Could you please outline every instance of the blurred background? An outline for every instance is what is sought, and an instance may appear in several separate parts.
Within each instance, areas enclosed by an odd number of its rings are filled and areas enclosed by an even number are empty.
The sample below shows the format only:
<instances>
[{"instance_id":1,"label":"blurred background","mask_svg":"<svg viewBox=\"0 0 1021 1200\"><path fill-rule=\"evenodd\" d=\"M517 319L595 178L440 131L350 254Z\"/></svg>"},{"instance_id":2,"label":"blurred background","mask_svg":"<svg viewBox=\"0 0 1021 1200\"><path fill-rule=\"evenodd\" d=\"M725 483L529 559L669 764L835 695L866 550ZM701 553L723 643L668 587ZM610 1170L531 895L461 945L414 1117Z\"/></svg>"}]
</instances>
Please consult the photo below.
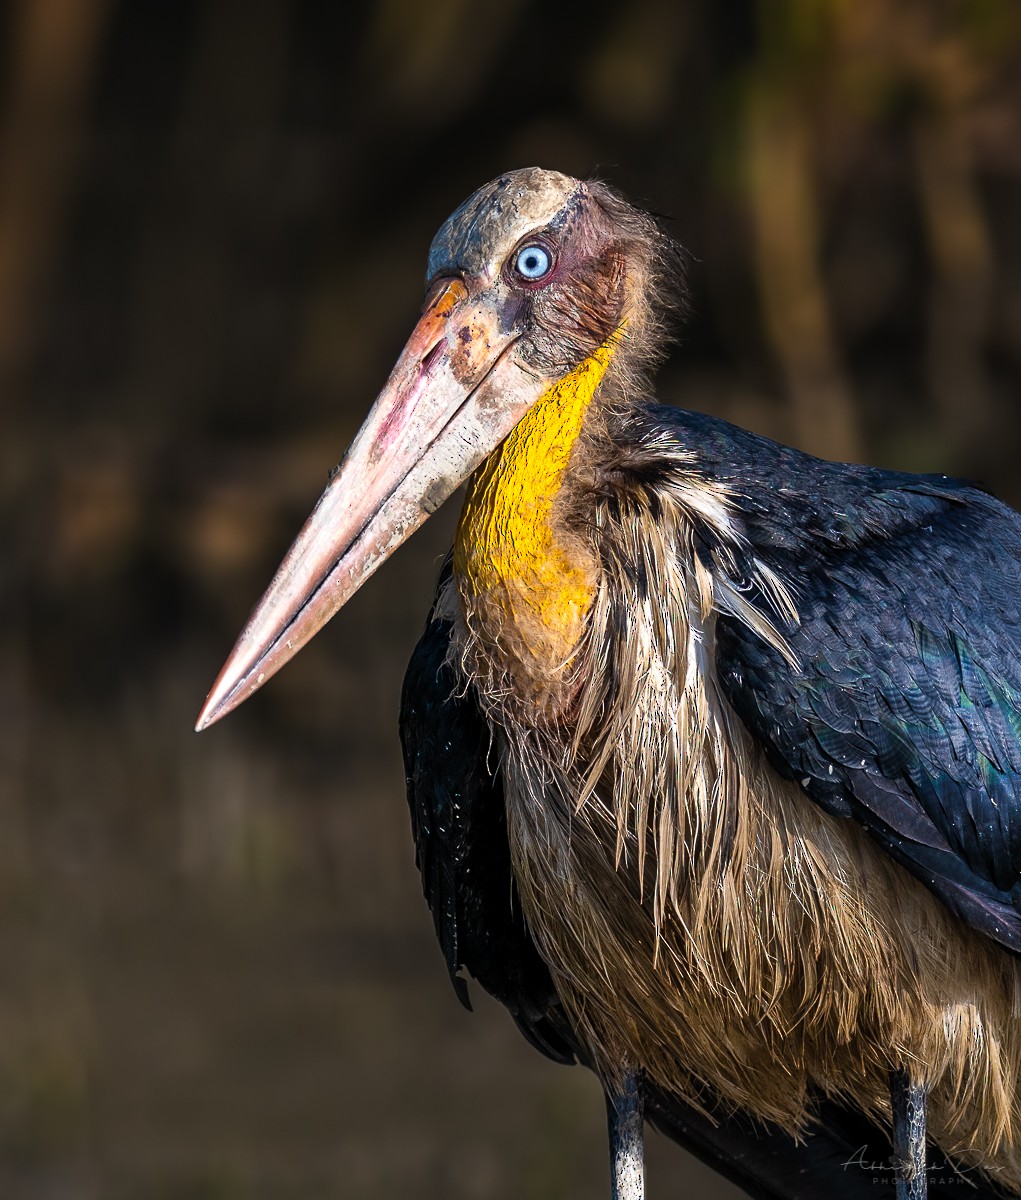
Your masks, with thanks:
<instances>
[{"instance_id":1,"label":"blurred background","mask_svg":"<svg viewBox=\"0 0 1021 1200\"><path fill-rule=\"evenodd\" d=\"M374 397L418 312L427 246L438 224L474 188L506 168L534 164L606 179L661 215L693 253L694 316L661 380L662 398L718 414L822 455L973 476L1021 504L1021 9L1016 0L639 0L557 7L529 0L411 2L8 0L0 14L0 1195L19 1198L471 1197L572 1198L607 1195L602 1105L592 1077L544 1063L476 988L477 1014L464 1013L449 987L414 868L396 730L399 687L457 511L453 502L383 569L307 652L234 717L198 739L190 730L201 700L247 614ZM651 1137L652 1196L728 1196L679 1150Z\"/></svg>"}]
</instances>

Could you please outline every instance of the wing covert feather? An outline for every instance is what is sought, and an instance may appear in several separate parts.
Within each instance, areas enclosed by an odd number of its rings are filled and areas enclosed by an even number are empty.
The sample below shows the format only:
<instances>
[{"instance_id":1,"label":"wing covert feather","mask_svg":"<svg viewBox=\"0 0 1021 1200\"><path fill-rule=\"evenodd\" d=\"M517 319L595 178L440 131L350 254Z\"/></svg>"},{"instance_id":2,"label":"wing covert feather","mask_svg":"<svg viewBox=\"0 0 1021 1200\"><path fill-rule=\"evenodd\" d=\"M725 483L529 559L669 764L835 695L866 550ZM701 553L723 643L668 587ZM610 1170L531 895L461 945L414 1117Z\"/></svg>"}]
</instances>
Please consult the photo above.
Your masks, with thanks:
<instances>
[{"instance_id":1,"label":"wing covert feather","mask_svg":"<svg viewBox=\"0 0 1021 1200\"><path fill-rule=\"evenodd\" d=\"M733 617L719 617L715 667L727 698L777 770L830 812L861 821L878 843L970 924L1014 951L1021 951L1021 516L975 486L941 476L920 476L825 462L707 417L656 408L651 415L656 428L674 437L708 479L730 491L746 538L745 554L769 567L789 586L801 618L783 631L797 661L794 666Z\"/></svg>"}]
</instances>

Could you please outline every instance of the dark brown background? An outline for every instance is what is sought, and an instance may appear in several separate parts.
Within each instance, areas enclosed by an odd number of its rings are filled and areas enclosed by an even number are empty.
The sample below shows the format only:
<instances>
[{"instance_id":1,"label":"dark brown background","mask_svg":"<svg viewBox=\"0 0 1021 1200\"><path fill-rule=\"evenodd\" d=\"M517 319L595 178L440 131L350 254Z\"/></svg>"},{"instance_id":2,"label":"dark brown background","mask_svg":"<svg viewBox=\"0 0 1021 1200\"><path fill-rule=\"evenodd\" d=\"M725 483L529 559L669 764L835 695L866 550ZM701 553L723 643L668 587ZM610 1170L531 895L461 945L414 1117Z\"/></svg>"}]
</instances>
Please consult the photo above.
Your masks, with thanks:
<instances>
[{"instance_id":1,"label":"dark brown background","mask_svg":"<svg viewBox=\"0 0 1021 1200\"><path fill-rule=\"evenodd\" d=\"M418 312L426 250L435 227L472 189L507 167L535 164L604 177L661 214L694 253L695 320L662 378L662 397L720 414L823 454L978 476L1017 504L1021 494L1021 10L1015 0L632 0L624 5L391 0L361 6L261 0L238 3L23 0L0 9L0 520L0 1195L39 1198L455 1197L578 1198L606 1194L601 1102L591 1077L545 1064L482 996L471 1018L450 992L414 871L396 736L398 688L455 515L446 509L373 580L314 646L241 712L199 739L190 732L198 705L240 626L372 399ZM680 1151L652 1139L652 1196L710 1195Z\"/></svg>"}]
</instances>

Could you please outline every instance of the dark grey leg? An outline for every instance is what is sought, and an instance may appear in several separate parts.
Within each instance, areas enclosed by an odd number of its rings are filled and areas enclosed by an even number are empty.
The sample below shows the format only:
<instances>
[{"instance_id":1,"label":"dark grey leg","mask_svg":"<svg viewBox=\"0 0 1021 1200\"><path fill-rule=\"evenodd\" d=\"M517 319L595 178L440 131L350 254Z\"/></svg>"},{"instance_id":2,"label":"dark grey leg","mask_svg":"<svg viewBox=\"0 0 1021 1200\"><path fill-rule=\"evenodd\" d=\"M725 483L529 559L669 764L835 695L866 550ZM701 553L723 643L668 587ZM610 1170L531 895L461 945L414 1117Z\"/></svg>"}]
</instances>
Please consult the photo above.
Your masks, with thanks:
<instances>
[{"instance_id":1,"label":"dark grey leg","mask_svg":"<svg viewBox=\"0 0 1021 1200\"><path fill-rule=\"evenodd\" d=\"M644 1106L639 1073L628 1070L623 1079L619 1091L613 1094L608 1089L605 1094L607 1113L612 1177L612 1200L644 1200L644 1159L643 1142Z\"/></svg>"},{"instance_id":2,"label":"dark grey leg","mask_svg":"<svg viewBox=\"0 0 1021 1200\"><path fill-rule=\"evenodd\" d=\"M926 1092L920 1085L912 1083L908 1072L902 1068L891 1072L891 1098L893 1118L893 1146L897 1169L896 1194L897 1200L927 1200L926 1151Z\"/></svg>"}]
</instances>

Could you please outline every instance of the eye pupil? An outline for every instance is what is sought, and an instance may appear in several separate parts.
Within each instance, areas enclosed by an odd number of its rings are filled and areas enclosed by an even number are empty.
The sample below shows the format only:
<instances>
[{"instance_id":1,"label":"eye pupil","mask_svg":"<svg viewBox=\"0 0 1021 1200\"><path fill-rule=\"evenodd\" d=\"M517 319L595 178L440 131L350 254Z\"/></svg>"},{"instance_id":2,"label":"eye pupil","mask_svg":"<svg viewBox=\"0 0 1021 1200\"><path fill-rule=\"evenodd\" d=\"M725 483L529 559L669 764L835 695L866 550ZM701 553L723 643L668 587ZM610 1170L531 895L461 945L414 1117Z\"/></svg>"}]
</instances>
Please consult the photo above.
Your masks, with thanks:
<instances>
[{"instance_id":1,"label":"eye pupil","mask_svg":"<svg viewBox=\"0 0 1021 1200\"><path fill-rule=\"evenodd\" d=\"M551 259L549 254L542 246L529 246L519 252L516 262L516 268L520 275L529 280L535 280L540 279L548 273L551 267Z\"/></svg>"}]
</instances>

